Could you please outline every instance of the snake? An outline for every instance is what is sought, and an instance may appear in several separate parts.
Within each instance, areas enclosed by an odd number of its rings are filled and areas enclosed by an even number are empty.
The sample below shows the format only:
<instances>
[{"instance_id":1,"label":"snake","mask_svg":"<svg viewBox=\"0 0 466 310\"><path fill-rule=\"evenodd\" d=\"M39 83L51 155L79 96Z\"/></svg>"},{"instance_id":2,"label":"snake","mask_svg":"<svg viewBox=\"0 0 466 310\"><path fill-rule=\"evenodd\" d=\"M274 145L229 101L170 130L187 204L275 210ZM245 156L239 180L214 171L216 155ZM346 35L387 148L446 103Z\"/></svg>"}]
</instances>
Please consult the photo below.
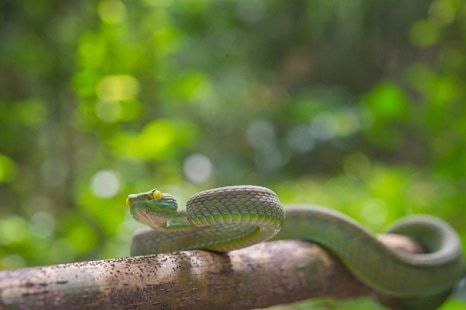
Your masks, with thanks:
<instances>
[{"instance_id":1,"label":"snake","mask_svg":"<svg viewBox=\"0 0 466 310\"><path fill-rule=\"evenodd\" d=\"M434 308L442 303L450 294L455 284L465 272L465 268L460 239L454 229L442 219L428 215L413 215L405 217L393 224L387 233L407 236L422 245L424 252L416 254L398 251L388 248L357 222L344 214L324 207L312 206L284 207L275 193L266 187L251 185L235 185L205 190L195 194L188 199L185 210L179 210L177 202L173 195L154 189L137 194L130 194L125 201L135 220L150 227L136 232L131 243L130 254L134 256L200 249L218 252L227 252L250 246L263 241L282 239L291 239L311 241L321 245L341 260L354 276L377 292L399 298L401 308L412 309L423 309Z\"/></svg>"}]
</instances>

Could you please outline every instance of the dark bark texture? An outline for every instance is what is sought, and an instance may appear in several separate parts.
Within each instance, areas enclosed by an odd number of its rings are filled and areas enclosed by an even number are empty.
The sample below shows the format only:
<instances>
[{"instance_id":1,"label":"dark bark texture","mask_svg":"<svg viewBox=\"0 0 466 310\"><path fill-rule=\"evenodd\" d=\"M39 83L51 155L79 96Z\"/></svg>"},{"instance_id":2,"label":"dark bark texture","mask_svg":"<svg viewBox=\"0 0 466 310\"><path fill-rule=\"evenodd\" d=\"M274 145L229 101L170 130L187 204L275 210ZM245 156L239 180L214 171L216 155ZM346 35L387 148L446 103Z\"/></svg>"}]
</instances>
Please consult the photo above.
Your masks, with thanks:
<instances>
[{"instance_id":1,"label":"dark bark texture","mask_svg":"<svg viewBox=\"0 0 466 310\"><path fill-rule=\"evenodd\" d=\"M335 257L319 246L308 242L298 241L274 241L223 254L201 251L192 251L95 261L4 271L0 272L0 308L11 309L157 309L241 309L262 308L279 304L285 304L310 298L331 297L338 299L356 298L362 296L373 296L381 299L387 304L396 306L396 300L378 295L353 277ZM405 237L385 235L380 238L388 246L412 252L418 252L420 247Z\"/></svg>"}]
</instances>

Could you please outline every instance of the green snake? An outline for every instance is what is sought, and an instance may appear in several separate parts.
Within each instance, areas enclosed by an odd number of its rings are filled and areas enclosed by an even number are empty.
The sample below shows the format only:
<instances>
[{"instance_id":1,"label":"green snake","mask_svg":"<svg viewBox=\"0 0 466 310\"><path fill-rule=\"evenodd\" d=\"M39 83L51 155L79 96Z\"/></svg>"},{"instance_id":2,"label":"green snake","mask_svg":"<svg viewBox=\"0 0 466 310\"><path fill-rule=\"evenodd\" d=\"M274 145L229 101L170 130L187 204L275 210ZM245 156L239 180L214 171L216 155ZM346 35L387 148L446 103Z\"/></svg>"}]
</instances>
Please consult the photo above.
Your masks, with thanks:
<instances>
[{"instance_id":1,"label":"green snake","mask_svg":"<svg viewBox=\"0 0 466 310\"><path fill-rule=\"evenodd\" d=\"M356 222L342 214L322 207L283 207L275 193L265 187L246 185L216 188L200 192L192 196L187 202L185 211L178 211L177 203L173 196L155 189L142 193L129 195L126 201L132 215L136 220L152 228L135 233L131 246L131 255L142 255L175 251L202 249L221 252L231 251L271 239L296 239L312 241L322 245L336 255L358 279L379 292L406 300L406 308L431 308L441 303L450 293L454 285L465 271L459 237L449 225L440 219L431 216L421 215L407 217L394 224L388 232L407 236L416 240L425 248L426 254L412 254L393 250L386 247Z\"/></svg>"}]
</instances>

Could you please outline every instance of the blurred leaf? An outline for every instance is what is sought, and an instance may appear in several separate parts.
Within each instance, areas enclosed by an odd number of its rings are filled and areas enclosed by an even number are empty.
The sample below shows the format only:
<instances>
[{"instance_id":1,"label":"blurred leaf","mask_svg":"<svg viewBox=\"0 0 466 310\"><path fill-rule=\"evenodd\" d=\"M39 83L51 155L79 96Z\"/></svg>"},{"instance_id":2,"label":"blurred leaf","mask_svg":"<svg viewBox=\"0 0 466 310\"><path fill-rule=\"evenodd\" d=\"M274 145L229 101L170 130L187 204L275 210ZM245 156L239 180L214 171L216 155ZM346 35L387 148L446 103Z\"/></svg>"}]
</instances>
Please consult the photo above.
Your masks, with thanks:
<instances>
[{"instance_id":1,"label":"blurred leaf","mask_svg":"<svg viewBox=\"0 0 466 310\"><path fill-rule=\"evenodd\" d=\"M105 102L113 102L121 100L130 100L135 99L139 92L139 84L137 80L133 77L128 75L114 75L112 76L107 76L102 79L98 82L97 89L97 95L99 99Z\"/></svg>"},{"instance_id":2,"label":"blurred leaf","mask_svg":"<svg viewBox=\"0 0 466 310\"><path fill-rule=\"evenodd\" d=\"M4 155L0 154L0 183L7 182L11 180L15 177L16 173L16 166L13 160Z\"/></svg>"},{"instance_id":3,"label":"blurred leaf","mask_svg":"<svg viewBox=\"0 0 466 310\"><path fill-rule=\"evenodd\" d=\"M381 82L375 86L365 99L369 110L375 122L388 120L391 119L395 119L400 120L407 116L408 108L408 102L404 92L397 84L390 82Z\"/></svg>"},{"instance_id":4,"label":"blurred leaf","mask_svg":"<svg viewBox=\"0 0 466 310\"><path fill-rule=\"evenodd\" d=\"M157 120L149 123L137 134L122 134L116 135L112 142L112 147L115 154L122 157L133 159L160 160L176 154L181 147L187 147L196 141L196 127L187 122L176 120L166 120Z\"/></svg>"},{"instance_id":5,"label":"blurred leaf","mask_svg":"<svg viewBox=\"0 0 466 310\"><path fill-rule=\"evenodd\" d=\"M434 45L438 41L439 35L439 30L434 24L427 20L420 20L413 25L410 32L410 38L412 43L417 46L422 47L428 47Z\"/></svg>"},{"instance_id":6,"label":"blurred leaf","mask_svg":"<svg viewBox=\"0 0 466 310\"><path fill-rule=\"evenodd\" d=\"M22 218L18 216L11 216L0 220L0 244L3 246L10 246L24 242L28 238L27 227L27 222Z\"/></svg>"}]
</instances>

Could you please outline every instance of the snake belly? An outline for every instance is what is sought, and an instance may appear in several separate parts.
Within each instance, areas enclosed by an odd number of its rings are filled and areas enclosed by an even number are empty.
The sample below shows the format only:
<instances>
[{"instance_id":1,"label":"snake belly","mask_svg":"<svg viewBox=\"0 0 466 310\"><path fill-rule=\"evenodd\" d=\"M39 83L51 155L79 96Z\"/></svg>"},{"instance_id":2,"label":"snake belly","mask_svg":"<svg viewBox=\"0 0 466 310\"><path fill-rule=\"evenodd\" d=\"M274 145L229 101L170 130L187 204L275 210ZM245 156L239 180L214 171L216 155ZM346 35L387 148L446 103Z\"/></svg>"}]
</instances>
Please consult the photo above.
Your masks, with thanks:
<instances>
[{"instance_id":1,"label":"snake belly","mask_svg":"<svg viewBox=\"0 0 466 310\"><path fill-rule=\"evenodd\" d=\"M407 308L420 309L432 308L441 303L449 294L454 284L464 272L463 258L459 238L454 230L445 222L432 216L422 215L407 217L396 223L388 232L405 235L418 241L426 250L426 254L412 254L399 252L387 248L355 221L338 212L325 208L313 206L286 207L286 217L276 194L267 188L244 185L218 188L197 193L188 200L186 212L180 212L164 225L151 225L152 229L139 232L134 235L131 250L131 255L139 255L196 249L204 249L224 252L237 249L270 239L288 239L309 240L322 245L336 255L354 275L367 285L380 292L405 299Z\"/></svg>"}]
</instances>

